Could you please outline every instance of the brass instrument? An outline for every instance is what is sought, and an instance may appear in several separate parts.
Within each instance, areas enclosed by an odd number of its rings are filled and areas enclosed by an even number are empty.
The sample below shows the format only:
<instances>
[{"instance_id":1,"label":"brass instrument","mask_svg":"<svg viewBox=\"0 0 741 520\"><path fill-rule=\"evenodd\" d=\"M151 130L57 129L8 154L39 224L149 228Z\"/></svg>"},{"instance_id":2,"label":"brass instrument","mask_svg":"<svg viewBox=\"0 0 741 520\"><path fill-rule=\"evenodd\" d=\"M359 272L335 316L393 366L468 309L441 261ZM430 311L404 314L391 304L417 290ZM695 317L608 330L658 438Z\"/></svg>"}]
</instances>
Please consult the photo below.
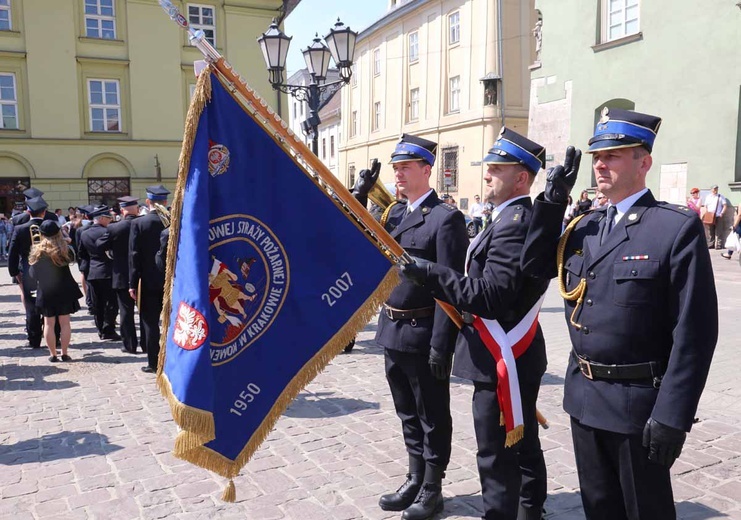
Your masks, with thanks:
<instances>
[{"instance_id":1,"label":"brass instrument","mask_svg":"<svg viewBox=\"0 0 741 520\"><path fill-rule=\"evenodd\" d=\"M154 209L164 226L166 228L170 227L171 220L171 216L170 212L166 207L162 205L157 203L153 203Z\"/></svg>"},{"instance_id":2,"label":"brass instrument","mask_svg":"<svg viewBox=\"0 0 741 520\"><path fill-rule=\"evenodd\" d=\"M382 182L378 179L373 185L367 197L374 203L384 210L388 208L392 204L396 202L396 197L388 191Z\"/></svg>"},{"instance_id":3,"label":"brass instrument","mask_svg":"<svg viewBox=\"0 0 741 520\"><path fill-rule=\"evenodd\" d=\"M29 228L31 236L31 243L33 247L33 245L37 245L40 243L41 239L40 227L36 224L32 224Z\"/></svg>"}]
</instances>

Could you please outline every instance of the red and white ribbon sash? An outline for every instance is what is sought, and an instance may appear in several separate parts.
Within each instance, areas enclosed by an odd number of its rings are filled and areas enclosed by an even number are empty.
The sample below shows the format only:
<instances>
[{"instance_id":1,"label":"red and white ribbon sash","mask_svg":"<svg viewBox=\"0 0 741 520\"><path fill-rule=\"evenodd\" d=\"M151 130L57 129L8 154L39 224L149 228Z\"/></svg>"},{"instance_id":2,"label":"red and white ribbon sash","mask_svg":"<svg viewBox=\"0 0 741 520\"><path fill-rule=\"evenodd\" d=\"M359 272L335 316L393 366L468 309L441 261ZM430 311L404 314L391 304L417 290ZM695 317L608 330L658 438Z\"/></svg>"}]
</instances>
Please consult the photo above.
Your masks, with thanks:
<instances>
[{"instance_id":1,"label":"red and white ribbon sash","mask_svg":"<svg viewBox=\"0 0 741 520\"><path fill-rule=\"evenodd\" d=\"M496 361L497 377L497 394L507 437L505 446L512 446L521 439L524 433L524 424L521 398L516 364L516 360L525 352L532 342L536 333L538 325L538 315L544 299L545 293L527 313L518 324L506 333L497 320L489 320L475 316L473 326L477 330L482 341Z\"/></svg>"}]
</instances>

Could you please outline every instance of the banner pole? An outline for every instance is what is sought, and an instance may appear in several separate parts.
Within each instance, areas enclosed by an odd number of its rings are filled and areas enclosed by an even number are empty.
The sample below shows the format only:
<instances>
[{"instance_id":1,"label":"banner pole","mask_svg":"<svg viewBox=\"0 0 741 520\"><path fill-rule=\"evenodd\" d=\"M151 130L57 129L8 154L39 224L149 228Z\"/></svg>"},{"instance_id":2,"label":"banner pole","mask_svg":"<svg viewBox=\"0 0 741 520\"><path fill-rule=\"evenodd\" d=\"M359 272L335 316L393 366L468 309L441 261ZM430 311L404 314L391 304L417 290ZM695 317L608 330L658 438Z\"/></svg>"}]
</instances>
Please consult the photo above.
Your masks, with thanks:
<instances>
[{"instance_id":1,"label":"banner pole","mask_svg":"<svg viewBox=\"0 0 741 520\"><path fill-rule=\"evenodd\" d=\"M411 257L401 246L370 214L367 210L312 152L309 148L288 129L285 123L254 90L247 86L246 82L205 38L203 31L193 29L187 20L170 0L159 0L160 5L174 22L189 33L189 39L220 74L230 82L239 93L263 119L273 133L289 144L324 184L330 188L334 194L348 210L385 249L400 263L412 263ZM459 312L452 306L439 300L435 300L460 330L464 324Z\"/></svg>"}]
</instances>

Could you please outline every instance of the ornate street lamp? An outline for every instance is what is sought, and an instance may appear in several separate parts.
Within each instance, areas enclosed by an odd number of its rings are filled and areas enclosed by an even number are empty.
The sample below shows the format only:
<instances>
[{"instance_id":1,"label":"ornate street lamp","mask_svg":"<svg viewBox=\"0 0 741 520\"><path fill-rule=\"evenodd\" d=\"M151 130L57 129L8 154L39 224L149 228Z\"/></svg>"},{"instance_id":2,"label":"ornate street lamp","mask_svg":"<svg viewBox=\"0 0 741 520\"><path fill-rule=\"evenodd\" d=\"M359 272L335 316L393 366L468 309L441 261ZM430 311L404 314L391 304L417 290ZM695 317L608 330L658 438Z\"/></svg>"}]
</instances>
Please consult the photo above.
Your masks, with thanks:
<instances>
[{"instance_id":1,"label":"ornate street lamp","mask_svg":"<svg viewBox=\"0 0 741 520\"><path fill-rule=\"evenodd\" d=\"M339 20L324 39L326 46L317 35L311 45L302 51L311 78L310 85L293 85L283 83L286 58L291 39L280 30L274 19L267 31L258 39L269 74L269 81L274 89L290 95L301 102L306 101L309 106L309 116L302 124L302 129L312 137L312 152L318 156L318 126L321 122L318 115L320 96L325 92L329 97L349 82L351 78L357 34ZM325 83L331 57L339 70L340 80Z\"/></svg>"}]
</instances>

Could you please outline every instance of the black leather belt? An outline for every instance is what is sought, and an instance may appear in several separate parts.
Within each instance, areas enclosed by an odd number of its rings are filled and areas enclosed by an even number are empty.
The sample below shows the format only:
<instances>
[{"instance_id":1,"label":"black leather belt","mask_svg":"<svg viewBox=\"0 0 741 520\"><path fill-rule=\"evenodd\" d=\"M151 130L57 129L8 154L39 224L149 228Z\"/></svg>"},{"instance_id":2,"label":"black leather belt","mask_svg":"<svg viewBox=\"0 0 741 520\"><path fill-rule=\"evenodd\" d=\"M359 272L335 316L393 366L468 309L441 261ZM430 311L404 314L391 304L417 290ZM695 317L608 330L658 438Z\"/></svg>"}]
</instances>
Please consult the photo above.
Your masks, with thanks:
<instances>
[{"instance_id":1,"label":"black leather belt","mask_svg":"<svg viewBox=\"0 0 741 520\"><path fill-rule=\"evenodd\" d=\"M415 309L397 309L384 304L384 312L388 318L395 321L400 320L414 320L433 316L435 311L435 306Z\"/></svg>"},{"instance_id":2,"label":"black leather belt","mask_svg":"<svg viewBox=\"0 0 741 520\"><path fill-rule=\"evenodd\" d=\"M585 358L572 350L572 354L581 372L587 379L594 380L651 380L655 388L659 387L663 374L662 364L654 361L634 364L614 365L609 365L596 362Z\"/></svg>"}]
</instances>

